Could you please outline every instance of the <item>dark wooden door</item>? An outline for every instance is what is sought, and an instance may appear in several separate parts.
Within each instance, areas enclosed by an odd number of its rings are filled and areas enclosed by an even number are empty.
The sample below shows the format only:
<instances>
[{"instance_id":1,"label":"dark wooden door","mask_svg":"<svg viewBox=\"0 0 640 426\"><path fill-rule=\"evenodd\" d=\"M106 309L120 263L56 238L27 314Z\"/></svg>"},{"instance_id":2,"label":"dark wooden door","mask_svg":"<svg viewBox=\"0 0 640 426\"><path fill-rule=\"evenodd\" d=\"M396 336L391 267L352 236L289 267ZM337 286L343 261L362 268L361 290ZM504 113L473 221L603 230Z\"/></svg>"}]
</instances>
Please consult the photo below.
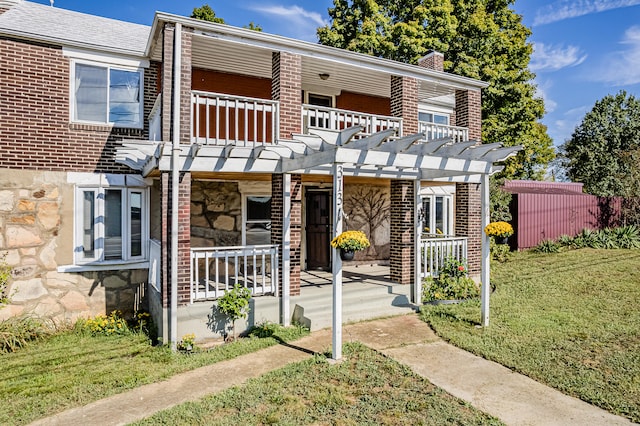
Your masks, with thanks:
<instances>
[{"instance_id":1,"label":"dark wooden door","mask_svg":"<svg viewBox=\"0 0 640 426\"><path fill-rule=\"evenodd\" d=\"M323 269L328 270L330 267L330 238L331 226L330 203L330 193L325 191L306 191L306 239L307 255L306 257L308 269Z\"/></svg>"}]
</instances>

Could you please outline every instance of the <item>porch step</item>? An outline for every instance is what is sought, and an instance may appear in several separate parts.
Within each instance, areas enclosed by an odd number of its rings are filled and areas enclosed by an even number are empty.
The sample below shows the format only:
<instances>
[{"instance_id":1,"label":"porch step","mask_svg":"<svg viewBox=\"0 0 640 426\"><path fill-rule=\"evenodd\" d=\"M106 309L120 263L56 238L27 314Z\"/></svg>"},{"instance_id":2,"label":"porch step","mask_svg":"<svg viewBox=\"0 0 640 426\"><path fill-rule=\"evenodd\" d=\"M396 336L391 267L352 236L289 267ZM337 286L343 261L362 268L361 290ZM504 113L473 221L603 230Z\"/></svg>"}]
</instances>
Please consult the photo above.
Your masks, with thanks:
<instances>
[{"instance_id":1,"label":"porch step","mask_svg":"<svg viewBox=\"0 0 640 426\"><path fill-rule=\"evenodd\" d=\"M394 315L398 315L413 312L415 308L410 301L410 286L387 284L348 283L343 285L343 300L342 315L343 323ZM293 320L307 326L313 331L332 326L332 289L331 285L319 287L303 288L301 295L291 298L294 304L293 315Z\"/></svg>"}]
</instances>

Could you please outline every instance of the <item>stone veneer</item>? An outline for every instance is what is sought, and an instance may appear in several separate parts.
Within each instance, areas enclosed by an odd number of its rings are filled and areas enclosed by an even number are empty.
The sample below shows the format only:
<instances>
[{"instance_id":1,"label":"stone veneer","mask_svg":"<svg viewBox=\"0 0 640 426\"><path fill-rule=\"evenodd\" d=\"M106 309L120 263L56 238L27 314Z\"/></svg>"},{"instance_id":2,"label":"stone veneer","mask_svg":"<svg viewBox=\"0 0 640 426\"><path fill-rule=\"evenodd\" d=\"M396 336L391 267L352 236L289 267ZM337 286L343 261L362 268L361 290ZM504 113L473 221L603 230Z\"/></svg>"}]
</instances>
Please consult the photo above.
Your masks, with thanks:
<instances>
[{"instance_id":1,"label":"stone veneer","mask_svg":"<svg viewBox=\"0 0 640 426\"><path fill-rule=\"evenodd\" d=\"M128 314L138 307L147 277L147 270L137 270L66 273L57 272L58 265L72 264L73 250L73 186L66 183L66 172L37 172L2 169L0 173L0 254L5 254L5 262L13 268L10 286L11 304L0 310L0 320L14 316L31 314L60 321L73 321L80 317L88 317L118 309Z\"/></svg>"},{"instance_id":2,"label":"stone veneer","mask_svg":"<svg viewBox=\"0 0 640 426\"><path fill-rule=\"evenodd\" d=\"M241 244L241 233L242 221L241 198L237 182L214 182L193 180L191 191L191 247L234 246Z\"/></svg>"}]
</instances>

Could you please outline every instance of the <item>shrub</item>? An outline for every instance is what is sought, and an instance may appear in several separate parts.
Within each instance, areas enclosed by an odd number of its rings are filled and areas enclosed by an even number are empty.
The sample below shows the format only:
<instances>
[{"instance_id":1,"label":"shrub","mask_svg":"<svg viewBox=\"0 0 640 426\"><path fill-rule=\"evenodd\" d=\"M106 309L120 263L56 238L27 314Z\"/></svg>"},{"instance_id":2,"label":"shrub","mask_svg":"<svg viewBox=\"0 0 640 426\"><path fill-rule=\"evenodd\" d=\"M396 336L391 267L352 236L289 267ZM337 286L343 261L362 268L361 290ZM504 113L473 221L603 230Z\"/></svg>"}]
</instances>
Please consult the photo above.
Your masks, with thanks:
<instances>
[{"instance_id":1,"label":"shrub","mask_svg":"<svg viewBox=\"0 0 640 426\"><path fill-rule=\"evenodd\" d=\"M490 249L491 259L501 263L507 262L511 258L511 254L509 245L505 244L497 244L492 237L490 240Z\"/></svg>"},{"instance_id":2,"label":"shrub","mask_svg":"<svg viewBox=\"0 0 640 426\"><path fill-rule=\"evenodd\" d=\"M430 302L436 300L457 300L466 299L479 296L479 291L474 281L468 277L467 267L464 261L458 260L452 257L446 258L441 269L440 269L437 277L427 277L423 282L423 302Z\"/></svg>"},{"instance_id":3,"label":"shrub","mask_svg":"<svg viewBox=\"0 0 640 426\"><path fill-rule=\"evenodd\" d=\"M0 308L10 303L11 299L8 293L8 289L9 281L11 277L12 269L5 261L6 254L3 254L0 258Z\"/></svg>"},{"instance_id":4,"label":"shrub","mask_svg":"<svg viewBox=\"0 0 640 426\"><path fill-rule=\"evenodd\" d=\"M535 252L542 253L558 253L561 251L561 247L559 244L552 240L545 240L540 243L533 249Z\"/></svg>"},{"instance_id":5,"label":"shrub","mask_svg":"<svg viewBox=\"0 0 640 426\"><path fill-rule=\"evenodd\" d=\"M124 335L129 334L132 332L127 322L119 311L115 310L108 316L101 314L93 318L80 320L76 324L77 329L91 333L93 335Z\"/></svg>"},{"instance_id":6,"label":"shrub","mask_svg":"<svg viewBox=\"0 0 640 426\"><path fill-rule=\"evenodd\" d=\"M53 325L41 320L31 317L13 317L0 322L0 353L6 353L13 352L29 343L43 338L49 336L54 333L55 329Z\"/></svg>"},{"instance_id":7,"label":"shrub","mask_svg":"<svg viewBox=\"0 0 640 426\"><path fill-rule=\"evenodd\" d=\"M250 310L249 303L251 296L251 292L249 289L236 284L233 289L226 292L218 301L218 308L221 313L225 314L232 323L233 336L234 340L236 336L235 329L235 321L240 318L246 318Z\"/></svg>"}]
</instances>

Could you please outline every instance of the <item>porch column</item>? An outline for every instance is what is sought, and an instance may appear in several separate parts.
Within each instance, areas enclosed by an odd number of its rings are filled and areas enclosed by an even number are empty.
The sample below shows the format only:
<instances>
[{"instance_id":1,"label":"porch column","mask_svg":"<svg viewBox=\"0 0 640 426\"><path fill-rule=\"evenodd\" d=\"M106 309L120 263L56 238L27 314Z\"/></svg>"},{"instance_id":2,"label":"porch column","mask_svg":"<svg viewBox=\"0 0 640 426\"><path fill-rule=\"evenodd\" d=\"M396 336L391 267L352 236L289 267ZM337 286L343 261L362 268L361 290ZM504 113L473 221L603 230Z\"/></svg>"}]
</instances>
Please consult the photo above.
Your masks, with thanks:
<instances>
[{"instance_id":1,"label":"porch column","mask_svg":"<svg viewBox=\"0 0 640 426\"><path fill-rule=\"evenodd\" d=\"M467 236L467 261L470 276L476 281L480 281L481 263L482 235L482 211L480 185L476 184L456 183L455 206L455 234L458 236Z\"/></svg>"},{"instance_id":2,"label":"porch column","mask_svg":"<svg viewBox=\"0 0 640 426\"><path fill-rule=\"evenodd\" d=\"M291 296L300 295L301 246L302 226L302 179L300 174L272 174L272 209L271 218L272 222L271 235L271 243L279 246L282 261L280 267L281 286L280 290L282 295L286 294L284 286L288 283ZM285 195L289 198L289 202L285 202ZM288 252L288 259L284 259Z\"/></svg>"},{"instance_id":3,"label":"porch column","mask_svg":"<svg viewBox=\"0 0 640 426\"><path fill-rule=\"evenodd\" d=\"M482 232L482 251L481 274L481 280L482 284L481 291L481 311L482 325L485 327L489 326L490 284L490 237ZM482 229L488 225L490 220L490 190L489 175L485 173L482 177L482 221L481 225Z\"/></svg>"},{"instance_id":4,"label":"porch column","mask_svg":"<svg viewBox=\"0 0 640 426\"><path fill-rule=\"evenodd\" d=\"M402 131L400 136L414 134L418 132L418 81L413 78L407 77L391 76L391 116L402 118Z\"/></svg>"},{"instance_id":5,"label":"porch column","mask_svg":"<svg viewBox=\"0 0 640 426\"><path fill-rule=\"evenodd\" d=\"M417 305L421 305L422 294L421 257L421 238L421 208L422 202L420 194L421 184L420 180L416 180L414 183L414 216L413 223L414 227L413 231L414 239L414 273L413 288L411 294L412 299L411 302Z\"/></svg>"},{"instance_id":6,"label":"porch column","mask_svg":"<svg viewBox=\"0 0 640 426\"><path fill-rule=\"evenodd\" d=\"M455 216L456 214L455 231L456 236L466 236L468 240L468 264L470 276L476 280L480 280L482 249L482 213L480 188L478 184L456 183ZM478 90L456 91L455 125L469 128L469 140L481 141L481 92Z\"/></svg>"},{"instance_id":7,"label":"porch column","mask_svg":"<svg viewBox=\"0 0 640 426\"><path fill-rule=\"evenodd\" d=\"M414 283L415 275L415 244L416 234L414 224L416 198L414 191L414 182L410 180L392 180L390 190L391 194L390 217L390 276L392 281L402 284L410 284Z\"/></svg>"},{"instance_id":8,"label":"porch column","mask_svg":"<svg viewBox=\"0 0 640 426\"><path fill-rule=\"evenodd\" d=\"M302 132L301 124L302 122L302 61L301 56L285 52L274 52L272 55L272 99L279 101L278 137L283 139L292 140L292 134Z\"/></svg>"}]
</instances>

